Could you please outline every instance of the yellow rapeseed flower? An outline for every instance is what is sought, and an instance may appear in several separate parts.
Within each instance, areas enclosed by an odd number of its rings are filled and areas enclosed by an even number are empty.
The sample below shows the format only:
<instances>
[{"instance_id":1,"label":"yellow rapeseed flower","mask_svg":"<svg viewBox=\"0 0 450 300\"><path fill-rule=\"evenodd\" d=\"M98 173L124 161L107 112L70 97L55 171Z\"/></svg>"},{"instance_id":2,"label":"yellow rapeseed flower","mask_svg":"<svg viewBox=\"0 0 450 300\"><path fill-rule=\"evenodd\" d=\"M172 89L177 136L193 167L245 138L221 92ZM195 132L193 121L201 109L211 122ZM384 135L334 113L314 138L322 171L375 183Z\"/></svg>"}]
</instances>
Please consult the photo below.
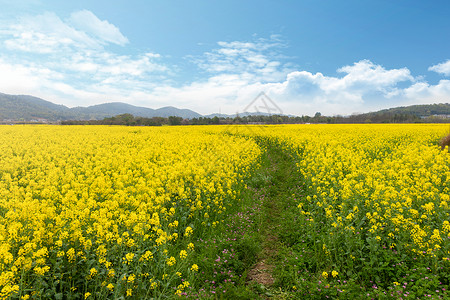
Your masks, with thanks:
<instances>
[{"instance_id":1,"label":"yellow rapeseed flower","mask_svg":"<svg viewBox=\"0 0 450 300\"><path fill-rule=\"evenodd\" d=\"M173 256L169 258L166 260L167 265L169 266L173 266L176 262L175 256L174 258Z\"/></svg>"},{"instance_id":2,"label":"yellow rapeseed flower","mask_svg":"<svg viewBox=\"0 0 450 300\"><path fill-rule=\"evenodd\" d=\"M197 272L199 268L197 264L193 264L191 267L191 270L195 272Z\"/></svg>"},{"instance_id":3,"label":"yellow rapeseed flower","mask_svg":"<svg viewBox=\"0 0 450 300\"><path fill-rule=\"evenodd\" d=\"M185 250L181 250L179 255L181 259L185 259L187 256L187 252Z\"/></svg>"}]
</instances>

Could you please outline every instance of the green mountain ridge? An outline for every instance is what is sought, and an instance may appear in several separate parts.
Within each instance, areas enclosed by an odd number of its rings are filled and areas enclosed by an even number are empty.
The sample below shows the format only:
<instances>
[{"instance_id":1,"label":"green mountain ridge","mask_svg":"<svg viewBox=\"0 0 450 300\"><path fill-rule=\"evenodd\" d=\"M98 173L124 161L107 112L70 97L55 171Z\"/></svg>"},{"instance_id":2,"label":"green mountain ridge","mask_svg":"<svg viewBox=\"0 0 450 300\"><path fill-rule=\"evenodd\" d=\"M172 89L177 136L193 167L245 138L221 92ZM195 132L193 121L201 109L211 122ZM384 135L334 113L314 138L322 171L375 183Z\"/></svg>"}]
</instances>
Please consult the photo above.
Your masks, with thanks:
<instances>
[{"instance_id":1,"label":"green mountain ridge","mask_svg":"<svg viewBox=\"0 0 450 300\"><path fill-rule=\"evenodd\" d=\"M427 117L437 115L450 115L450 103L441 103L437 104L427 104L396 107L382 110L365 114L363 115L396 114L402 114L413 115L421 117Z\"/></svg>"},{"instance_id":2,"label":"green mountain ridge","mask_svg":"<svg viewBox=\"0 0 450 300\"><path fill-rule=\"evenodd\" d=\"M36 97L25 95L11 95L0 93L0 122L17 121L43 121L39 119L44 119L50 122L62 120L99 120L121 114L131 114L138 117L147 117L145 118L175 116L189 119L203 116L193 111L188 109L180 109L170 106L156 109L134 106L129 104L117 102L107 103L85 107L78 107L70 108L63 105L58 105L53 103Z\"/></svg>"},{"instance_id":3,"label":"green mountain ridge","mask_svg":"<svg viewBox=\"0 0 450 300\"><path fill-rule=\"evenodd\" d=\"M216 116L216 114L204 116L194 111L187 109L179 109L175 107L169 106L156 109L141 107L119 102L106 103L85 107L78 107L70 108L63 105L58 105L40 98L26 95L11 95L0 93L0 122L6 123L9 122L52 122L70 120L101 120L123 114L130 114L136 117L142 117L146 118L175 116L187 119ZM434 115L450 118L450 103L440 103L438 104L428 104L389 108L378 111L349 116L343 118L350 120L357 121L360 119L363 121L371 120L375 122L388 116L412 116L419 118L433 117ZM262 113L247 113L240 116L249 115L265 115ZM233 118L236 116L221 115L219 116L225 118L229 117Z\"/></svg>"}]
</instances>

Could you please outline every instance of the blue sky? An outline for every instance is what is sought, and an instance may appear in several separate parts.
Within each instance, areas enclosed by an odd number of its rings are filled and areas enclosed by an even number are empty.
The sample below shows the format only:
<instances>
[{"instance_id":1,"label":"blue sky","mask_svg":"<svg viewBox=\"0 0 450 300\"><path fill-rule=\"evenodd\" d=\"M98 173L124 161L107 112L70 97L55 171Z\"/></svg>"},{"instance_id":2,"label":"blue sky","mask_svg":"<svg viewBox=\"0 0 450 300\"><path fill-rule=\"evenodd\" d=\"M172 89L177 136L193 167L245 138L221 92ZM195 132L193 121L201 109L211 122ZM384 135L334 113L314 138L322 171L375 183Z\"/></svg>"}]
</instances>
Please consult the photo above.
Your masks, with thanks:
<instances>
[{"instance_id":1,"label":"blue sky","mask_svg":"<svg viewBox=\"0 0 450 300\"><path fill-rule=\"evenodd\" d=\"M306 1L234 1L199 0L189 1L80 1L32 0L14 1L0 0L0 92L12 94L29 94L72 107L119 101L154 108L169 106L192 109L203 114L219 112L232 114L243 110L260 92L264 92L285 114L312 115L319 110L324 115L350 114L403 105L450 102L450 1L369 0L335 1L310 0Z\"/></svg>"}]
</instances>

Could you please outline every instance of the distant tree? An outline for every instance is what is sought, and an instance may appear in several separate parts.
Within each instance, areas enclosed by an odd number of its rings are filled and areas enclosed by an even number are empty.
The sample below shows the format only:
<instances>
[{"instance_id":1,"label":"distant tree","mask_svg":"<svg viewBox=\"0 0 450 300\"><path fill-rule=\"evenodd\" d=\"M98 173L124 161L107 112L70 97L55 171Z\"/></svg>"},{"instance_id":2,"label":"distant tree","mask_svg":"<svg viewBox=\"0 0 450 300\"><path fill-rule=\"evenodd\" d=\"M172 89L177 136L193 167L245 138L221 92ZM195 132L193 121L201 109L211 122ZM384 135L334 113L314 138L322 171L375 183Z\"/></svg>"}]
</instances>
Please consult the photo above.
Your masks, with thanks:
<instances>
[{"instance_id":1,"label":"distant tree","mask_svg":"<svg viewBox=\"0 0 450 300\"><path fill-rule=\"evenodd\" d=\"M241 124L244 123L244 119L237 115L233 120L233 123L237 124Z\"/></svg>"},{"instance_id":2,"label":"distant tree","mask_svg":"<svg viewBox=\"0 0 450 300\"><path fill-rule=\"evenodd\" d=\"M169 116L168 121L170 126L171 125L181 125L183 118L175 116Z\"/></svg>"},{"instance_id":3,"label":"distant tree","mask_svg":"<svg viewBox=\"0 0 450 300\"><path fill-rule=\"evenodd\" d=\"M120 124L130 126L135 124L134 116L130 114L122 114L117 116L117 117L120 121Z\"/></svg>"},{"instance_id":4,"label":"distant tree","mask_svg":"<svg viewBox=\"0 0 450 300\"><path fill-rule=\"evenodd\" d=\"M212 124L219 124L220 123L220 119L216 116L212 118L211 123Z\"/></svg>"}]
</instances>

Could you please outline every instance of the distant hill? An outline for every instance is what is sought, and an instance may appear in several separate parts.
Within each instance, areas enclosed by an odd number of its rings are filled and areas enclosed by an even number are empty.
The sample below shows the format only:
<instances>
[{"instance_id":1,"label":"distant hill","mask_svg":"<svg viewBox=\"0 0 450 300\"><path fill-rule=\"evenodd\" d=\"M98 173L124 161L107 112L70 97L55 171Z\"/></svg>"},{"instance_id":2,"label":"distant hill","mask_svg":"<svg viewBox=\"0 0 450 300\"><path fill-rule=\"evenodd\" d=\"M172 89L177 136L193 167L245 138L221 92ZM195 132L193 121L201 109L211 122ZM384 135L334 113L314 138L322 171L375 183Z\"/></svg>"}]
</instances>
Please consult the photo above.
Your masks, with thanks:
<instances>
[{"instance_id":1,"label":"distant hill","mask_svg":"<svg viewBox=\"0 0 450 300\"><path fill-rule=\"evenodd\" d=\"M362 115L372 115L393 114L399 114L412 115L420 117L427 117L437 115L450 115L450 103L440 103L438 104L416 105L401 107L397 107L364 114Z\"/></svg>"},{"instance_id":2,"label":"distant hill","mask_svg":"<svg viewBox=\"0 0 450 300\"><path fill-rule=\"evenodd\" d=\"M101 120L122 114L130 114L136 117L143 117L147 118L176 116L186 119L203 118L235 118L236 114L227 115L225 114L212 114L204 116L189 109L180 109L170 106L156 109L134 106L129 104L117 102L107 103L85 107L79 107L69 108L63 105L59 105L36 97L24 95L11 95L0 93L0 122L19 121L31 122L29 121L41 122L46 120L52 122L60 120ZM443 116L450 117L450 104L446 103L442 104L417 105L402 107L391 108L373 112L350 116L343 121L366 121L376 122L389 119L391 115L404 121L435 116ZM254 112L246 112L244 113L238 113L239 117L254 116L268 116L271 114Z\"/></svg>"},{"instance_id":3,"label":"distant hill","mask_svg":"<svg viewBox=\"0 0 450 300\"><path fill-rule=\"evenodd\" d=\"M135 116L151 118L152 117L163 117L176 116L189 119L203 116L193 111L188 109L180 109L173 107L165 107L157 109L152 109L144 107L139 107L120 102L108 103L86 107L81 107L69 108L63 105L57 105L51 102L35 97L23 95L11 95L0 93L0 121L29 121L43 119L50 121L65 120L88 120L95 119L99 120L121 114L131 114Z\"/></svg>"},{"instance_id":4,"label":"distant hill","mask_svg":"<svg viewBox=\"0 0 450 300\"><path fill-rule=\"evenodd\" d=\"M202 117L202 115L188 109L179 109L171 106L167 106L167 107L160 108L155 110L156 113L158 117L181 116L179 117L181 117L189 119L195 118Z\"/></svg>"},{"instance_id":5,"label":"distant hill","mask_svg":"<svg viewBox=\"0 0 450 300\"><path fill-rule=\"evenodd\" d=\"M62 105L57 105L39 98L28 96L23 96L9 95L0 93L0 121L5 119L18 120L30 120L39 118L56 120L57 119L63 119L66 117L65 113L67 112L68 108Z\"/></svg>"},{"instance_id":6,"label":"distant hill","mask_svg":"<svg viewBox=\"0 0 450 300\"><path fill-rule=\"evenodd\" d=\"M351 116L350 118L364 118L377 117L391 115L409 115L419 117L442 116L450 116L450 104L447 103L443 104L441 103L439 104L415 105L402 107L398 107L380 110L375 112L363 113ZM231 115L223 114L211 114L203 117L212 118L216 116L220 118L233 118L239 115L239 117L254 116L260 115L265 116L269 116L272 114L264 113L250 112L240 113ZM288 115L291 117L295 117L294 115Z\"/></svg>"},{"instance_id":7,"label":"distant hill","mask_svg":"<svg viewBox=\"0 0 450 300\"><path fill-rule=\"evenodd\" d=\"M237 116L241 117L252 116L269 116L274 115L273 113L255 112L244 112L240 113L241 112L234 114L222 114L216 113L208 115L203 116L203 117L208 118L212 118L216 117L221 118L234 118ZM296 117L293 115L287 115L290 117Z\"/></svg>"}]
</instances>

